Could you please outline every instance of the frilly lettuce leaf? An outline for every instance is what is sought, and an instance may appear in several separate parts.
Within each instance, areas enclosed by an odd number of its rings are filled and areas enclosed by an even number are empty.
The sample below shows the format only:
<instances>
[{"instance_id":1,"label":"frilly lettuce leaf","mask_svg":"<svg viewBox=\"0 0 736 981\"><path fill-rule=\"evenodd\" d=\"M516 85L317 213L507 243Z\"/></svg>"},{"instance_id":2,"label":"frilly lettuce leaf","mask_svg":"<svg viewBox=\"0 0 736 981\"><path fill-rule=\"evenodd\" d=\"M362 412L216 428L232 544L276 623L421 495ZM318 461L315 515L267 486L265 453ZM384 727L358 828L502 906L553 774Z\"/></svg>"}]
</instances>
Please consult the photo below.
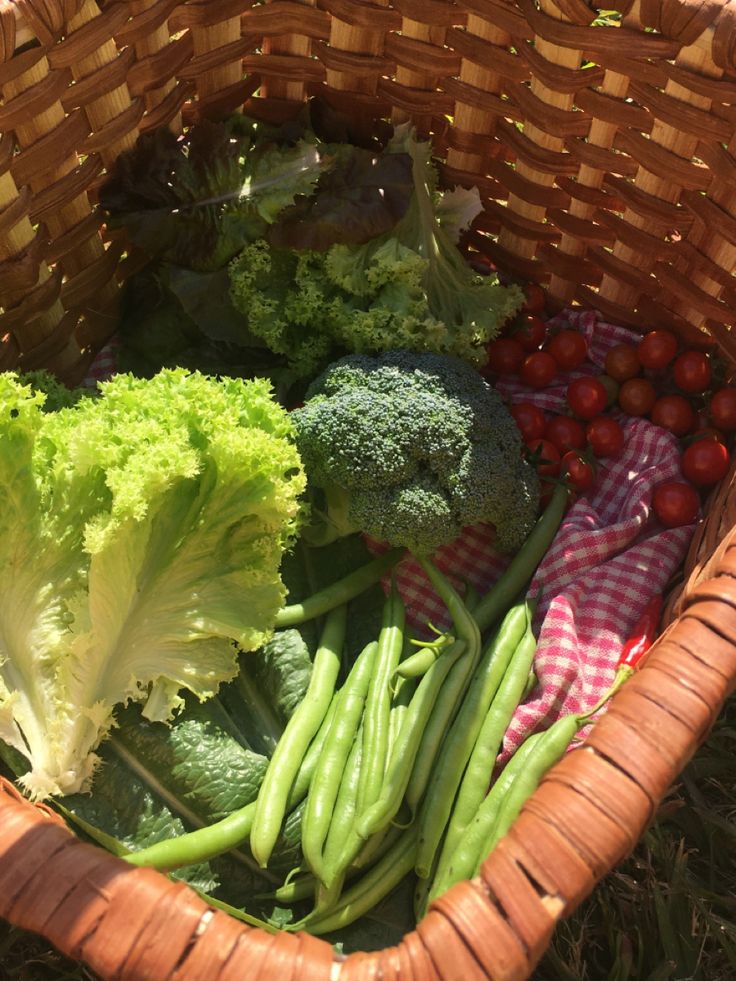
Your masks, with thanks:
<instances>
[{"instance_id":1,"label":"frilly lettuce leaf","mask_svg":"<svg viewBox=\"0 0 736 981\"><path fill-rule=\"evenodd\" d=\"M21 781L35 799L86 789L96 762L93 751L113 724L113 707L128 700L143 701L145 717L165 721L182 707L182 688L205 700L237 672L236 643L245 651L260 647L272 634L274 618L286 595L279 574L280 559L294 532L304 481L287 414L272 400L267 382L221 381L178 370L163 372L148 381L121 375L101 386L101 395L55 413L42 413L43 396L20 384L12 374L0 375L0 559L9 578L0 597L0 737L30 760L31 770Z\"/></svg>"}]
</instances>

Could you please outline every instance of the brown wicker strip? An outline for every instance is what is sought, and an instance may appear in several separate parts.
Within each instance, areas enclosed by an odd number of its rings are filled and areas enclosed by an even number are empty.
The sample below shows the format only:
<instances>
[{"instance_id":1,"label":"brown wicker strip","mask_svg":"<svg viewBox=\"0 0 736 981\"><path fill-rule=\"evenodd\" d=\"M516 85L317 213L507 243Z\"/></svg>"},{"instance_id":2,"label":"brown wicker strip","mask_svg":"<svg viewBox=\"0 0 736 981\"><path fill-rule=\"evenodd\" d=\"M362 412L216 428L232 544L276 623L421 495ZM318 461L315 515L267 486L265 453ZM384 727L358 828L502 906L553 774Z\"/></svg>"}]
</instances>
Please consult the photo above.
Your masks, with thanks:
<instances>
[{"instance_id":1,"label":"brown wicker strip","mask_svg":"<svg viewBox=\"0 0 736 981\"><path fill-rule=\"evenodd\" d=\"M444 0L398 0L392 6L401 13L403 18L429 26L447 27L464 23L466 18L465 10L458 4Z\"/></svg>"},{"instance_id":2,"label":"brown wicker strip","mask_svg":"<svg viewBox=\"0 0 736 981\"><path fill-rule=\"evenodd\" d=\"M473 64L481 66L491 65L506 78L512 81L523 82L529 78L530 72L518 54L514 54L506 48L489 42L481 37L474 36L466 29L455 28L447 32L447 43L464 59Z\"/></svg>"},{"instance_id":3,"label":"brown wicker strip","mask_svg":"<svg viewBox=\"0 0 736 981\"><path fill-rule=\"evenodd\" d=\"M586 109L581 97L596 91L590 87L599 85L604 79L604 70L598 66L592 66L584 68L571 68L548 61L536 48L529 44L517 42L519 53L529 66L532 76L540 81L549 89L564 94L576 93L576 103L580 108Z\"/></svg>"}]
</instances>

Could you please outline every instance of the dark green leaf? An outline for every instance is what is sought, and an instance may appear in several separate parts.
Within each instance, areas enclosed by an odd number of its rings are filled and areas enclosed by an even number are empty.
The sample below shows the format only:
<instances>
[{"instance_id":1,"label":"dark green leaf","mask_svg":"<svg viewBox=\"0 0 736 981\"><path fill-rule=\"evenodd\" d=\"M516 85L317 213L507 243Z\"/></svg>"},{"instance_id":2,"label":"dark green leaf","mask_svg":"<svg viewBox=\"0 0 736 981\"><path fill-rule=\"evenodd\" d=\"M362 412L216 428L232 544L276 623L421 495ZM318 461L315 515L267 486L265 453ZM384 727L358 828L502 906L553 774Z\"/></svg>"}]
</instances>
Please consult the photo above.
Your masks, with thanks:
<instances>
[{"instance_id":1,"label":"dark green leaf","mask_svg":"<svg viewBox=\"0 0 736 981\"><path fill-rule=\"evenodd\" d=\"M275 247L302 250L324 251L335 244L362 244L391 230L407 210L413 190L411 159L405 153L378 155L366 150L354 149L348 153L341 151L332 169L321 177L316 193L310 197L301 199L281 213L277 222L268 230L267 239Z\"/></svg>"}]
</instances>

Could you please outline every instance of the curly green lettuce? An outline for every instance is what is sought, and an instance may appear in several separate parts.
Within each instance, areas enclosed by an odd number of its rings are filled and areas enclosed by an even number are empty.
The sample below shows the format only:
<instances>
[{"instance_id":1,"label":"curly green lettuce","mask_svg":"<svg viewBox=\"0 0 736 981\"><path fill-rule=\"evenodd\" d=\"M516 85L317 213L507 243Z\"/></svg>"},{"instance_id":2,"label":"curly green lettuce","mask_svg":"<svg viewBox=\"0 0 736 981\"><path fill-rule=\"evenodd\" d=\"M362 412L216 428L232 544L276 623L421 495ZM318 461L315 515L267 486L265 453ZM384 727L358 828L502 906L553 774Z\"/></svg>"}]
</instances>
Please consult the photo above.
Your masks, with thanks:
<instances>
[{"instance_id":1,"label":"curly green lettuce","mask_svg":"<svg viewBox=\"0 0 736 981\"><path fill-rule=\"evenodd\" d=\"M336 243L320 250L287 248L279 238L277 247L272 236L249 244L229 265L230 297L235 308L246 317L249 330L273 351L287 358L291 369L297 377L312 377L342 352L374 354L396 349L452 355L480 368L487 360L486 346L524 301L519 288L501 286L495 277L474 274L456 246L457 237L481 209L479 194L461 189L444 195L437 190L437 175L431 159L429 144L418 142L409 127L398 127L385 155L411 161L412 189L408 207L390 230L361 243Z\"/></svg>"},{"instance_id":2,"label":"curly green lettuce","mask_svg":"<svg viewBox=\"0 0 736 981\"><path fill-rule=\"evenodd\" d=\"M279 571L282 555L295 533L304 478L287 414L276 404L265 381L216 380L178 368L145 380L122 374L101 386L101 396L49 413L43 411L45 396L10 373L0 374L0 560L4 576L0 600L0 737L29 760L29 770L20 782L34 799L87 789L96 764L95 749L113 725L114 706L133 700L143 702L146 718L165 722L181 707L184 688L204 701L237 672L237 648L254 651L270 637L285 594Z\"/></svg>"}]
</instances>

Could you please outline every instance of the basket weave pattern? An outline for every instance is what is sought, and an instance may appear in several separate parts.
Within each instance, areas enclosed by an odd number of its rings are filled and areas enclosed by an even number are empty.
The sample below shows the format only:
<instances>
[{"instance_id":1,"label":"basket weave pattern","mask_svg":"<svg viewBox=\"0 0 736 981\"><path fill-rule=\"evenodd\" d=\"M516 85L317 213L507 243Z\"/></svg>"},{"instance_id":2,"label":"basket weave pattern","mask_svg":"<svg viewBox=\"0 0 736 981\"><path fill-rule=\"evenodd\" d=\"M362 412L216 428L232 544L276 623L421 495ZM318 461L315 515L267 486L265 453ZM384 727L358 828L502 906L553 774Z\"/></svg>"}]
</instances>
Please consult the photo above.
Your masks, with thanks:
<instances>
[{"instance_id":1,"label":"basket weave pattern","mask_svg":"<svg viewBox=\"0 0 736 981\"><path fill-rule=\"evenodd\" d=\"M91 358L115 328L119 285L142 261L102 227L94 202L107 168L144 130L165 125L176 131L199 118L239 110L271 121L289 118L309 96L320 96L358 121L412 119L420 133L433 139L447 183L479 187L485 207L471 240L503 269L546 284L555 303L594 306L610 320L639 329L665 325L696 344L708 330L728 354L736 351L728 329L736 319L736 0L621 0L621 24L593 24L598 12L579 0L318 0L318 5L281 0L250 7L242 0L0 0L0 368L47 366L72 382L81 378ZM8 784L0 784L0 917L48 936L61 950L88 963L102 978L161 981L279 978L524 979L542 954L553 928L634 845L664 792L703 739L736 679L736 555L731 474L714 496L691 551L686 580L669 602L667 627L643 669L620 693L585 745L553 769L475 881L454 887L397 948L338 959L326 943L306 936L260 934L210 909L187 888L80 843L45 812L26 804Z\"/></svg>"}]
</instances>

